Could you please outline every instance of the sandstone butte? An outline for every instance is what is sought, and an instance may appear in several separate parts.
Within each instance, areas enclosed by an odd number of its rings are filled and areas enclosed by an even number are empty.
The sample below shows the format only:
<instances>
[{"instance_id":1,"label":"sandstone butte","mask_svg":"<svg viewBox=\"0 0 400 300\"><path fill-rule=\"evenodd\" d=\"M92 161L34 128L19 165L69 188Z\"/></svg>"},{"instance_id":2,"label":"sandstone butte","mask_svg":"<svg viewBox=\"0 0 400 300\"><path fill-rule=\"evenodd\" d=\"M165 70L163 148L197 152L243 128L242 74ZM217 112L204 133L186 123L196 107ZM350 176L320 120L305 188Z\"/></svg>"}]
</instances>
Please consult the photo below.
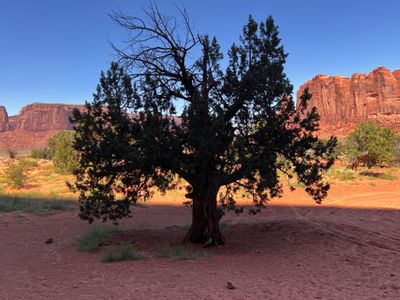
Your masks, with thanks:
<instances>
[{"instance_id":1,"label":"sandstone butte","mask_svg":"<svg viewBox=\"0 0 400 300\"><path fill-rule=\"evenodd\" d=\"M297 106L300 103L299 98L306 87L308 87L312 97L308 105L308 109L315 106L319 113L321 118L319 135L325 137L332 135L342 137L346 135L355 128L358 123L365 121L371 121L385 127L390 127L400 132L400 69L392 72L383 67L379 67L366 75L357 73L353 74L351 78L339 76L318 75L302 85L297 93Z\"/></svg>"},{"instance_id":2,"label":"sandstone butte","mask_svg":"<svg viewBox=\"0 0 400 300\"><path fill-rule=\"evenodd\" d=\"M73 128L68 118L72 116L72 110L76 107L82 110L84 106L80 105L50 104L38 103L33 103L22 108L20 112L17 116L8 116L7 112L4 106L0 106L0 148L19 148L17 149L42 147L46 146L47 140L52 135L61 130L68 130Z\"/></svg>"}]
</instances>

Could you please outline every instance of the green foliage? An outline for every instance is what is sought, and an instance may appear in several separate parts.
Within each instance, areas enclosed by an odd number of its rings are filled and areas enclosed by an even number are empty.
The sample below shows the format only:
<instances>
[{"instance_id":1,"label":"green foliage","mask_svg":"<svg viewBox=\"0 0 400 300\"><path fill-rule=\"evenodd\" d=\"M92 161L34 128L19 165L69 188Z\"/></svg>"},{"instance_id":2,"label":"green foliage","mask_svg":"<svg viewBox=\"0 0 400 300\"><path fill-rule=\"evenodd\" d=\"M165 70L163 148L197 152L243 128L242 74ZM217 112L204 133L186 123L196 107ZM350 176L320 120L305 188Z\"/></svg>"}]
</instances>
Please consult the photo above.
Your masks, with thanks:
<instances>
[{"instance_id":1,"label":"green foliage","mask_svg":"<svg viewBox=\"0 0 400 300\"><path fill-rule=\"evenodd\" d=\"M167 241L163 241L165 242L159 243L154 247L154 252L156 256L161 257L170 257L171 253L171 250L170 245Z\"/></svg>"},{"instance_id":2,"label":"green foliage","mask_svg":"<svg viewBox=\"0 0 400 300\"><path fill-rule=\"evenodd\" d=\"M36 148L38 149L33 149L31 152L30 157L36 159L40 159L51 160L52 158L52 152L50 148Z\"/></svg>"},{"instance_id":3,"label":"green foliage","mask_svg":"<svg viewBox=\"0 0 400 300\"><path fill-rule=\"evenodd\" d=\"M359 175L369 177L367 178L376 179L381 179L393 181L393 180L397 180L397 177L394 175L389 173L389 174L377 172L360 172Z\"/></svg>"},{"instance_id":4,"label":"green foliage","mask_svg":"<svg viewBox=\"0 0 400 300\"><path fill-rule=\"evenodd\" d=\"M396 159L396 148L398 141L398 137L394 130L387 128L383 128L370 122L368 122L359 124L355 130L344 140L344 158L356 169L361 162L369 168L373 166L385 163L386 164L392 164Z\"/></svg>"},{"instance_id":5,"label":"green foliage","mask_svg":"<svg viewBox=\"0 0 400 300\"><path fill-rule=\"evenodd\" d=\"M34 199L17 197L6 196L2 195L4 196L0 196L0 212L27 212L37 214L45 214L60 210L65 210L70 209L74 207L74 203L70 201L54 200L49 201L45 200Z\"/></svg>"},{"instance_id":6,"label":"green foliage","mask_svg":"<svg viewBox=\"0 0 400 300\"><path fill-rule=\"evenodd\" d=\"M117 15L112 18L119 24L129 29L133 37L128 48L131 54L116 50L121 56L121 66L114 62L106 73L101 72L100 81L91 103L86 103L85 112L74 111L76 134L74 148L79 155L79 164L74 188L80 192L81 218L91 222L96 218L116 220L130 215L130 206L151 197L154 186L163 192L174 187L174 179L177 175L189 184L188 205L193 205L195 218L186 241L220 245L225 242L219 228L221 209L235 209L235 198L239 189L252 196L255 207L250 212L259 212L268 200L283 193L278 171L292 170L312 198L319 203L326 196L330 185L322 180L322 173L332 165L336 138L322 143L313 133L318 127L319 117L315 108L306 108L311 95L305 90L296 109L292 96L292 87L283 69L287 56L281 44L278 29L271 16L259 24L250 16L237 45L233 44L228 53L225 72L221 67L223 56L216 38L205 35L193 35L184 14L182 30L187 30L187 35L175 31L174 18L164 18L152 4L147 14L151 21ZM183 109L177 117L176 104L183 105ZM218 193L222 186L224 193ZM189 37L186 41L181 36Z\"/></svg>"},{"instance_id":7,"label":"green foliage","mask_svg":"<svg viewBox=\"0 0 400 300\"><path fill-rule=\"evenodd\" d=\"M58 171L62 173L72 173L77 167L77 157L76 153L73 148L74 138L75 140L75 135L73 131L60 131L55 135L48 140L49 147L54 164Z\"/></svg>"},{"instance_id":8,"label":"green foliage","mask_svg":"<svg viewBox=\"0 0 400 300\"><path fill-rule=\"evenodd\" d=\"M81 236L77 239L76 244L78 251L90 252L94 252L100 249L101 246L108 242L111 237L113 233L117 232L117 228L114 226L106 226L96 226L88 228Z\"/></svg>"},{"instance_id":9,"label":"green foliage","mask_svg":"<svg viewBox=\"0 0 400 300\"><path fill-rule=\"evenodd\" d=\"M328 175L333 179L343 181L351 181L356 179L357 177L357 172L344 168L332 168L328 171Z\"/></svg>"},{"instance_id":10,"label":"green foliage","mask_svg":"<svg viewBox=\"0 0 400 300\"><path fill-rule=\"evenodd\" d=\"M167 242L163 242L161 243L156 245L155 249L154 247L154 252L156 256L161 257L170 257L181 260L190 260L195 259L202 256L207 256L207 252L203 251L194 250L191 246L187 245L176 245L171 247L171 245Z\"/></svg>"},{"instance_id":11,"label":"green foliage","mask_svg":"<svg viewBox=\"0 0 400 300\"><path fill-rule=\"evenodd\" d=\"M195 250L189 245L177 245L171 248L171 256L176 259L186 260L190 260L195 259L202 256L207 256L207 254L205 251L201 251Z\"/></svg>"},{"instance_id":12,"label":"green foliage","mask_svg":"<svg viewBox=\"0 0 400 300\"><path fill-rule=\"evenodd\" d=\"M27 180L27 175L25 174L26 170L26 168L23 163L16 161L12 161L10 162L9 162L7 167L5 171L5 176L7 184L12 187L17 189L22 188L25 184Z\"/></svg>"},{"instance_id":13,"label":"green foliage","mask_svg":"<svg viewBox=\"0 0 400 300\"><path fill-rule=\"evenodd\" d=\"M104 254L102 258L102 262L109 262L122 261L141 260L145 258L145 256L143 252L136 249L130 245L121 244L117 252L114 251L113 247L109 247Z\"/></svg>"},{"instance_id":14,"label":"green foliage","mask_svg":"<svg viewBox=\"0 0 400 300\"><path fill-rule=\"evenodd\" d=\"M38 166L38 162L35 159L31 158L25 158L20 160L19 159L19 164L26 170L31 170Z\"/></svg>"}]
</instances>

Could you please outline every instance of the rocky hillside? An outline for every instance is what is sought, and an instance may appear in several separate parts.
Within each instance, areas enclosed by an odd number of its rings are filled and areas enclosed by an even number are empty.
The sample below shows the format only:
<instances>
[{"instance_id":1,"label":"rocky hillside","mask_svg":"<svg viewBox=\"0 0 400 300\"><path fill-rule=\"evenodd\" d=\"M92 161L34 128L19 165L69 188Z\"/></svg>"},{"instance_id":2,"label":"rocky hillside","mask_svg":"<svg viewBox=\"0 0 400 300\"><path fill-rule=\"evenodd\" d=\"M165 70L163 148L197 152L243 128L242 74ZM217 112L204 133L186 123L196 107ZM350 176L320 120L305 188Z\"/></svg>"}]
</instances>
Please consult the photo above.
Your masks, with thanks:
<instances>
[{"instance_id":1,"label":"rocky hillside","mask_svg":"<svg viewBox=\"0 0 400 300\"><path fill-rule=\"evenodd\" d=\"M41 103L35 103L30 105L23 107L17 116L8 116L7 112L4 106L0 106L0 148L32 148L45 146L48 138L60 130L65 130L72 129L72 125L69 121L69 117L71 117L73 108L78 107L79 109L83 109L82 105L47 104Z\"/></svg>"},{"instance_id":2,"label":"rocky hillside","mask_svg":"<svg viewBox=\"0 0 400 300\"><path fill-rule=\"evenodd\" d=\"M361 74L357 73L353 74L351 78L340 76L319 75L308 81L301 86L297 94L297 100L306 86L313 96L309 103L309 107L316 106L321 117L321 135L327 135L334 134L340 136L347 135L359 122L369 120L384 126L400 130L400 69L392 72L383 67L379 67L368 74Z\"/></svg>"}]
</instances>

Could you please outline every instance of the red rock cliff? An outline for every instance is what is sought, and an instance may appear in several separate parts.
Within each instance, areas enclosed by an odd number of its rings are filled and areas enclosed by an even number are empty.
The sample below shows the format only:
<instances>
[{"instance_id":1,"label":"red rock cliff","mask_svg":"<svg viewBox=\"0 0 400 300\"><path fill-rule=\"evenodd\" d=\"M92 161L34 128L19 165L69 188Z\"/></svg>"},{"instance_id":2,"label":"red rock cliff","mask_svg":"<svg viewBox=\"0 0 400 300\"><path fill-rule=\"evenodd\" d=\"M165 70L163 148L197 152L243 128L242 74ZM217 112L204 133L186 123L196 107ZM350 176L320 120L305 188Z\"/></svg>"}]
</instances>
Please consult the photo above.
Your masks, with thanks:
<instances>
[{"instance_id":1,"label":"red rock cliff","mask_svg":"<svg viewBox=\"0 0 400 300\"><path fill-rule=\"evenodd\" d=\"M373 121L383 126L394 128L400 131L400 69L392 72L383 67L379 67L367 75L363 74L353 74L351 78L339 76L318 75L301 86L297 94L298 100L305 87L308 87L311 94L313 95L309 103L309 107L316 106L321 117L321 133L325 135L333 134L344 135L351 131L359 122L369 120Z\"/></svg>"},{"instance_id":2,"label":"red rock cliff","mask_svg":"<svg viewBox=\"0 0 400 300\"><path fill-rule=\"evenodd\" d=\"M85 108L81 105L48 104L40 103L35 103L30 105L23 107L18 116L8 116L6 109L2 106L0 106L0 148L34 148L46 146L48 138L60 130L65 130L72 129L72 125L69 121L69 117L72 116L72 110L76 107L82 110Z\"/></svg>"},{"instance_id":3,"label":"red rock cliff","mask_svg":"<svg viewBox=\"0 0 400 300\"><path fill-rule=\"evenodd\" d=\"M69 117L71 117L73 108L81 106L72 105L54 104L49 104L36 103L23 107L18 117L17 126L17 130L31 131L35 131L62 130L72 129L72 125L69 121Z\"/></svg>"},{"instance_id":4,"label":"red rock cliff","mask_svg":"<svg viewBox=\"0 0 400 300\"><path fill-rule=\"evenodd\" d=\"M4 106L0 106L0 132L4 132L4 131L8 130L8 115L6 110Z\"/></svg>"}]
</instances>

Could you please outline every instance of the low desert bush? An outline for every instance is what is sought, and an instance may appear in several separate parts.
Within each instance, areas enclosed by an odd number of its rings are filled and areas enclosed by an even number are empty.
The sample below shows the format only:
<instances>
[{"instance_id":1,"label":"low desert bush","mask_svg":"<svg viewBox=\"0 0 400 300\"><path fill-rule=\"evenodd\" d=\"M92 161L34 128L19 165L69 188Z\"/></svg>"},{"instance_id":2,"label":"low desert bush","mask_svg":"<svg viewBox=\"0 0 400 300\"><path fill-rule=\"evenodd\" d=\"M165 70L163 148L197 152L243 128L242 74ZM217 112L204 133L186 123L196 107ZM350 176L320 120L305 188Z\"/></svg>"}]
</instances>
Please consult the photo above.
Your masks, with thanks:
<instances>
[{"instance_id":1,"label":"low desert bush","mask_svg":"<svg viewBox=\"0 0 400 300\"><path fill-rule=\"evenodd\" d=\"M164 242L157 244L154 248L154 252L156 256L161 257L170 257L171 255L171 250L170 245L168 242L164 241Z\"/></svg>"},{"instance_id":2,"label":"low desert bush","mask_svg":"<svg viewBox=\"0 0 400 300\"><path fill-rule=\"evenodd\" d=\"M199 258L197 257L207 256L207 253L203 251L199 251L194 249L189 245L178 245L172 246L167 242L163 242L161 243L156 245L154 249L154 252L156 256L161 257L170 257L181 260L189 260Z\"/></svg>"},{"instance_id":3,"label":"low desert bush","mask_svg":"<svg viewBox=\"0 0 400 300\"><path fill-rule=\"evenodd\" d=\"M33 149L31 152L30 157L36 159L40 159L51 160L52 158L51 150L48 148L40 148L36 149Z\"/></svg>"},{"instance_id":4,"label":"low desert bush","mask_svg":"<svg viewBox=\"0 0 400 300\"><path fill-rule=\"evenodd\" d=\"M122 261L141 260L145 258L145 256L143 252L138 250L130 245L121 244L118 251L114 251L113 247L109 247L104 254L102 258L102 262L109 262Z\"/></svg>"},{"instance_id":5,"label":"low desert bush","mask_svg":"<svg viewBox=\"0 0 400 300\"><path fill-rule=\"evenodd\" d=\"M333 179L334 179L342 181L351 181L356 179L357 177L357 172L345 168L341 168L335 169L337 168L331 168L330 170L329 168L328 175Z\"/></svg>"},{"instance_id":6,"label":"low desert bush","mask_svg":"<svg viewBox=\"0 0 400 300\"><path fill-rule=\"evenodd\" d=\"M390 174L375 172L360 172L359 175L367 177L371 179L381 179L393 181L393 180L397 180L397 178L395 175L388 173Z\"/></svg>"},{"instance_id":7,"label":"low desert bush","mask_svg":"<svg viewBox=\"0 0 400 300\"><path fill-rule=\"evenodd\" d=\"M103 225L99 226L89 227L76 241L76 246L78 251L90 252L94 252L100 249L100 247L108 242L112 235L114 233L118 231L117 227L113 225Z\"/></svg>"},{"instance_id":8,"label":"low desert bush","mask_svg":"<svg viewBox=\"0 0 400 300\"><path fill-rule=\"evenodd\" d=\"M31 158L26 158L19 160L19 164L22 165L25 170L29 170L33 169L33 168L38 166L38 162L35 159Z\"/></svg>"},{"instance_id":9,"label":"low desert bush","mask_svg":"<svg viewBox=\"0 0 400 300\"><path fill-rule=\"evenodd\" d=\"M45 214L50 213L56 211L70 209L76 205L72 201L56 200L49 201L45 200L34 199L17 197L7 196L0 196L0 212L26 212L38 214Z\"/></svg>"},{"instance_id":10,"label":"low desert bush","mask_svg":"<svg viewBox=\"0 0 400 300\"><path fill-rule=\"evenodd\" d=\"M25 184L27 180L27 175L26 177L25 170L26 172L24 165L19 162L15 161L11 161L5 170L5 176L7 185L8 185L13 188L18 188L16 189L22 188Z\"/></svg>"}]
</instances>

